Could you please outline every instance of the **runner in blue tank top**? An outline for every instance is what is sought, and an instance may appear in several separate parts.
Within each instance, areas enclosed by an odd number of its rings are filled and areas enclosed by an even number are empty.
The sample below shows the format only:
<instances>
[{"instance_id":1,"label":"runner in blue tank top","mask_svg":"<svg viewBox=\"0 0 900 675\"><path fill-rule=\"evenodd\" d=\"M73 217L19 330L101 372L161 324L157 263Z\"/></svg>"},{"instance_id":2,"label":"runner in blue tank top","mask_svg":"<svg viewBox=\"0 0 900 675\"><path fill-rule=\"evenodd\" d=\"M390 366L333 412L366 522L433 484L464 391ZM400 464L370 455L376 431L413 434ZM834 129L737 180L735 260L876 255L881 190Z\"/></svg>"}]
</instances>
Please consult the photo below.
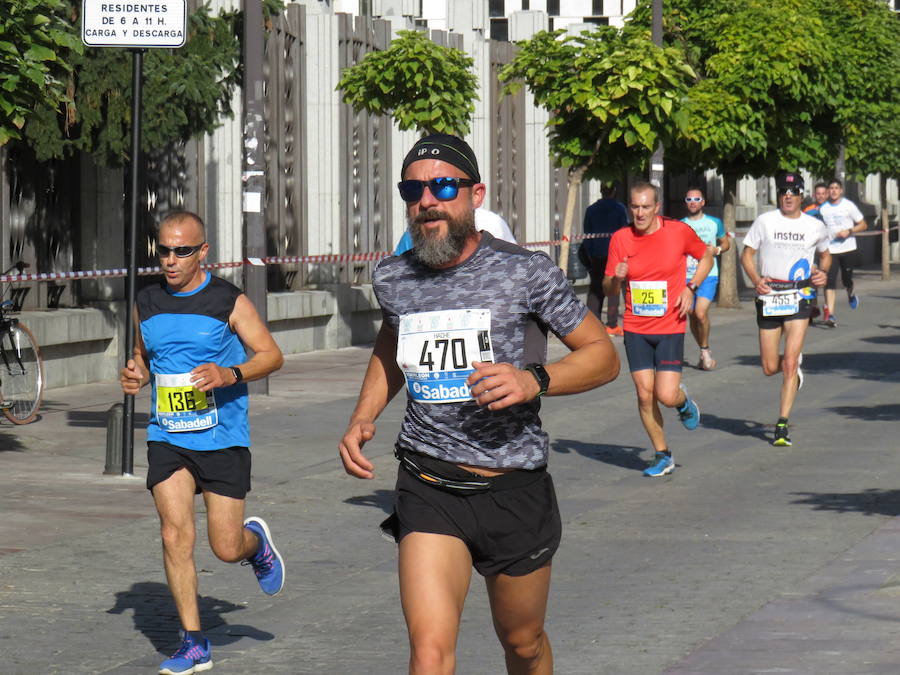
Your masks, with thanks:
<instances>
[{"instance_id":1,"label":"runner in blue tank top","mask_svg":"<svg viewBox=\"0 0 900 675\"><path fill-rule=\"evenodd\" d=\"M194 495L202 493L206 507L210 548L225 562L249 561L264 592L274 596L284 584L284 563L274 546L267 524L259 517L244 518L245 495L250 489L250 465L247 381L258 380L277 370L284 361L280 350L248 298L237 287L200 269L208 251L204 224L196 214L176 211L161 222L157 248L165 281L140 290L135 307L135 353L121 372L120 383L125 394L136 395L144 384L152 386L150 423L148 427L148 483L160 517L165 571L184 634L180 648L159 667L162 675L198 672L212 667L210 644L201 631L197 593L197 576L193 558L195 536ZM248 360L245 346L254 351Z\"/></svg>"}]
</instances>

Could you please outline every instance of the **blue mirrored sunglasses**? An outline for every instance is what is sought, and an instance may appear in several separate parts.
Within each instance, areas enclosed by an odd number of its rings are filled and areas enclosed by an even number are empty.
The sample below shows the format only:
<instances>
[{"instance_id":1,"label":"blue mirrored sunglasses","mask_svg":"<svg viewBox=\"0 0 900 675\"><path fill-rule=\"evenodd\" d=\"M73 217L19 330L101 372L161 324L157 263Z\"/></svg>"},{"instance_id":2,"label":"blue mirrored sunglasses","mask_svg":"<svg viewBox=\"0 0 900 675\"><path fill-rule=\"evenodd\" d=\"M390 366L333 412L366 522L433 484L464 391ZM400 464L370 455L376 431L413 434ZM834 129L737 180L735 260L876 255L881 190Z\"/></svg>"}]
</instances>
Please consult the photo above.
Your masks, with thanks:
<instances>
[{"instance_id":1,"label":"blue mirrored sunglasses","mask_svg":"<svg viewBox=\"0 0 900 675\"><path fill-rule=\"evenodd\" d=\"M426 181L413 179L400 181L397 185L401 198L404 202L413 203L419 201L423 195L426 184L433 196L440 201L448 201L456 198L460 187L469 187L477 184L472 179L449 177L438 177Z\"/></svg>"},{"instance_id":2,"label":"blue mirrored sunglasses","mask_svg":"<svg viewBox=\"0 0 900 675\"><path fill-rule=\"evenodd\" d=\"M802 196L804 190L800 187L789 187L787 188L782 188L777 191L779 195L790 194L796 196Z\"/></svg>"},{"instance_id":3,"label":"blue mirrored sunglasses","mask_svg":"<svg viewBox=\"0 0 900 675\"><path fill-rule=\"evenodd\" d=\"M185 258L189 257L201 249L205 242L195 246L182 246L170 247L159 244L157 244L157 253L160 258L167 258L170 254L174 252L175 256L179 258Z\"/></svg>"}]
</instances>

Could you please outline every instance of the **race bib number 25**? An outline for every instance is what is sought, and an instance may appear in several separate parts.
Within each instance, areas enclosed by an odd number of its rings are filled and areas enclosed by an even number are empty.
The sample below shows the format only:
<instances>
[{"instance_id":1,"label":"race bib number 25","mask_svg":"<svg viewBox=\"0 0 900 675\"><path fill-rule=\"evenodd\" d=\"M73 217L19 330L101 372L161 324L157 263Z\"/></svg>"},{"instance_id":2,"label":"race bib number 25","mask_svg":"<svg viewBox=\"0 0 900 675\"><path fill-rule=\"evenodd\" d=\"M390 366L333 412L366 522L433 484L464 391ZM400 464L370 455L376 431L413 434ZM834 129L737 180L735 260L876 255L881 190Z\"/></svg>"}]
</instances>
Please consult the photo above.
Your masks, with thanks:
<instances>
[{"instance_id":1,"label":"race bib number 25","mask_svg":"<svg viewBox=\"0 0 900 675\"><path fill-rule=\"evenodd\" d=\"M490 309L463 309L425 312L401 316L398 341L397 362L405 377L409 396L417 401L425 403L448 403L466 401L472 398L466 380L474 370L471 365L473 361L494 361L490 333Z\"/></svg>"}]
</instances>

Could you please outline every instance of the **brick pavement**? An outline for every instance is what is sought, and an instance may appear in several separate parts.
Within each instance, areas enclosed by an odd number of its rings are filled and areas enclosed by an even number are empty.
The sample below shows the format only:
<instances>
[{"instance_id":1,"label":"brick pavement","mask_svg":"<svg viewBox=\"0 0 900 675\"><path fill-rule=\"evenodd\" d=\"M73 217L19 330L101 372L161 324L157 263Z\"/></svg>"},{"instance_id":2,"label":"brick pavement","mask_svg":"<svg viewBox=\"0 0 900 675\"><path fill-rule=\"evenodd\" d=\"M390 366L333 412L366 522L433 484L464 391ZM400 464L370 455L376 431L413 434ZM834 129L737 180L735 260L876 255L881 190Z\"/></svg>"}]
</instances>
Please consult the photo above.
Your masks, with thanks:
<instances>
[{"instance_id":1,"label":"brick pavement","mask_svg":"<svg viewBox=\"0 0 900 675\"><path fill-rule=\"evenodd\" d=\"M555 562L549 624L559 674L734 674L770 672L828 675L895 673L900 669L895 637L900 623L900 541L897 438L900 325L898 284L864 271L859 282L863 306L839 316L856 324L810 330L804 364L808 379L792 415L794 447L775 450L764 441L776 417L778 381L761 375L750 303L739 310L714 310L713 347L720 366L710 374L688 367L684 378L705 414L700 430L689 434L669 415L666 420L679 470L659 481L640 477L648 451L626 368L615 383L590 393L545 401L542 416L552 439L551 462L564 519L565 539ZM390 448L404 408L398 399L389 407L369 448L378 473L375 481L359 482L342 473L335 450L361 380L368 352L357 348L292 357L271 383L271 395L253 400L254 482L247 511L266 517L289 564L287 586L279 597L262 596L249 570L217 561L202 540L197 550L202 614L214 647L215 673L321 673L389 675L405 671L406 641L396 588L395 547L381 540L376 527L390 503L394 466ZM105 411L120 398L114 383L50 390L41 420L25 427L0 426L0 673L151 673L176 640L174 610L164 584L155 512L141 481L145 465L139 432L134 479L104 476ZM501 654L492 634L483 584L476 576L463 618L459 673L503 673ZM686 356L694 362L697 352L689 338Z\"/></svg>"}]
</instances>

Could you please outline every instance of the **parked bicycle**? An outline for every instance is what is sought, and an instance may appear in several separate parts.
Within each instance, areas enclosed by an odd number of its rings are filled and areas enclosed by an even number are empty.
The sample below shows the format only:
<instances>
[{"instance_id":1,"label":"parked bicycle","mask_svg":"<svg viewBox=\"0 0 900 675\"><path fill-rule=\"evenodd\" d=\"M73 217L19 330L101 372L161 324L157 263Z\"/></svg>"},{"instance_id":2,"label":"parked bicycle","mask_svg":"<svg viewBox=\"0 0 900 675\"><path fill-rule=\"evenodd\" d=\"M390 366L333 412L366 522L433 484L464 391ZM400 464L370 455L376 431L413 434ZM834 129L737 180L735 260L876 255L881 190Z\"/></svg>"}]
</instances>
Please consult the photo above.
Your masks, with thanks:
<instances>
[{"instance_id":1,"label":"parked bicycle","mask_svg":"<svg viewBox=\"0 0 900 675\"><path fill-rule=\"evenodd\" d=\"M42 400L44 381L43 362L37 342L30 330L16 317L10 316L9 312L19 309L12 300L0 301L0 408L7 419L16 424L27 424L36 418ZM16 269L19 275L29 266L21 260L2 274L9 274Z\"/></svg>"}]
</instances>

